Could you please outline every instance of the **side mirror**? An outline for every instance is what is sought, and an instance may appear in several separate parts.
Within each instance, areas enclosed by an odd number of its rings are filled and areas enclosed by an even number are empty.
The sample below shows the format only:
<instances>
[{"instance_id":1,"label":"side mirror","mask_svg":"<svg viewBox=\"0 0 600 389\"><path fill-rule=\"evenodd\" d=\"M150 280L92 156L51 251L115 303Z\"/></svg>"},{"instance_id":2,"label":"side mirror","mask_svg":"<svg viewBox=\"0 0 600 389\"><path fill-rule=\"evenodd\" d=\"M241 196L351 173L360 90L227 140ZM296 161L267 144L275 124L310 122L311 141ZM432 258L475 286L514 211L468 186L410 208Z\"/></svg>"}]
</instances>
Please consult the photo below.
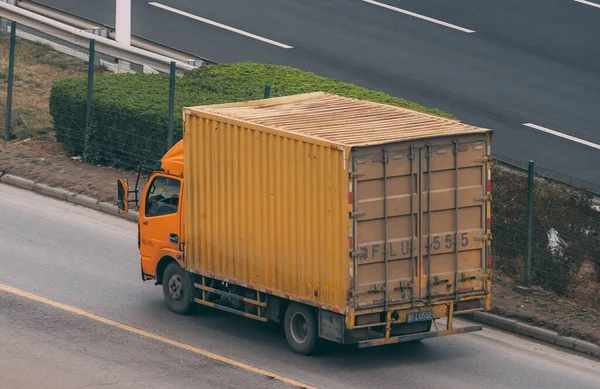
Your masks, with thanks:
<instances>
[{"instance_id":1,"label":"side mirror","mask_svg":"<svg viewBox=\"0 0 600 389\"><path fill-rule=\"evenodd\" d=\"M121 178L117 180L118 204L118 210L119 214L126 214L129 210L129 191L128 182L126 178Z\"/></svg>"}]
</instances>

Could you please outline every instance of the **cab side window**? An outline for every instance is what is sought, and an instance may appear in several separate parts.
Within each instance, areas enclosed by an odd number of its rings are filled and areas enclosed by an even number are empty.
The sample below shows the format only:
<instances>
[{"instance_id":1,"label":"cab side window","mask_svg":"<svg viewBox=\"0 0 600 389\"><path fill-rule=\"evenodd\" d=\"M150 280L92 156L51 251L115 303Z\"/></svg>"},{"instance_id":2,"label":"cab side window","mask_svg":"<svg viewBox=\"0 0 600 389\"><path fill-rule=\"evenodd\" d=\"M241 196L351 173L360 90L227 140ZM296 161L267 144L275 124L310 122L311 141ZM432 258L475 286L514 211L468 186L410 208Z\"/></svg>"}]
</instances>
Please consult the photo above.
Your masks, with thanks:
<instances>
[{"instance_id":1,"label":"cab side window","mask_svg":"<svg viewBox=\"0 0 600 389\"><path fill-rule=\"evenodd\" d=\"M181 183L179 180L167 177L157 176L150 182L145 201L145 217L152 217L177 213L179 206L180 189Z\"/></svg>"}]
</instances>

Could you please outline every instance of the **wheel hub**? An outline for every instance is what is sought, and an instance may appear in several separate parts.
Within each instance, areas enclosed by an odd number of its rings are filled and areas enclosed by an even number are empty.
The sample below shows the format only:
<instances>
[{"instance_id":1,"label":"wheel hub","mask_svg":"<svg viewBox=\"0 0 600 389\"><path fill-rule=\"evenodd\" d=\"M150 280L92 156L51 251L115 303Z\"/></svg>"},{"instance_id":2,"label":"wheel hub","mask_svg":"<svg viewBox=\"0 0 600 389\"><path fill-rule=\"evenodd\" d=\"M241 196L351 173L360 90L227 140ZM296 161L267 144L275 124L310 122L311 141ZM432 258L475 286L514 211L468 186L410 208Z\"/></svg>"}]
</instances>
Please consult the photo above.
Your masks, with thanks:
<instances>
[{"instance_id":1,"label":"wheel hub","mask_svg":"<svg viewBox=\"0 0 600 389\"><path fill-rule=\"evenodd\" d=\"M294 339L297 343L304 343L308 336L308 326L306 318L302 313L297 312L293 316L291 320L291 334Z\"/></svg>"},{"instance_id":2,"label":"wheel hub","mask_svg":"<svg viewBox=\"0 0 600 389\"><path fill-rule=\"evenodd\" d=\"M178 275L174 275L170 278L168 286L169 292L172 298L176 300L180 300L182 297L182 281L180 276Z\"/></svg>"}]
</instances>

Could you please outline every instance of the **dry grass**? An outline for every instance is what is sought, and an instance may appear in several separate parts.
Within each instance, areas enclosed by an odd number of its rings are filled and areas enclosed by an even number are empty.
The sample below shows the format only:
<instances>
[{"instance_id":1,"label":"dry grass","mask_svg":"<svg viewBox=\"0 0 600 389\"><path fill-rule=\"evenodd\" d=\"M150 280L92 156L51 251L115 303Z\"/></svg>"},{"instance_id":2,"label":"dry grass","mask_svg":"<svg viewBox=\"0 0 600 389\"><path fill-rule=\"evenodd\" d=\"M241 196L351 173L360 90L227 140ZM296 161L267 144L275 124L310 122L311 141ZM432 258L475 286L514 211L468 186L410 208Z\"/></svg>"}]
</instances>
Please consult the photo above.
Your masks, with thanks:
<instances>
[{"instance_id":1,"label":"dry grass","mask_svg":"<svg viewBox=\"0 0 600 389\"><path fill-rule=\"evenodd\" d=\"M73 77L87 77L88 63L78 59L56 51L49 47L17 38L17 45L15 51L15 72L12 109L13 133L18 136L16 140L6 143L0 140L0 171L10 173L50 185L65 188L75 192L86 194L104 201L115 202L116 189L115 182L124 173L110 168L87 165L68 157L61 146L55 140L51 116L49 112L49 99L52 86L55 81ZM4 130L9 59L9 39L5 36L0 36L0 129ZM106 69L97 66L96 73L106 73Z\"/></svg>"},{"instance_id":2,"label":"dry grass","mask_svg":"<svg viewBox=\"0 0 600 389\"><path fill-rule=\"evenodd\" d=\"M13 133L19 138L48 137L52 127L52 121L49 111L48 103L52 86L55 81L73 77L87 77L88 63L66 55L44 45L27 41L17 38L15 53L14 79L12 109ZM0 36L0 128L4 129L9 58L9 40L7 36ZM97 66L96 73L102 73L107 72L103 68Z\"/></svg>"}]
</instances>

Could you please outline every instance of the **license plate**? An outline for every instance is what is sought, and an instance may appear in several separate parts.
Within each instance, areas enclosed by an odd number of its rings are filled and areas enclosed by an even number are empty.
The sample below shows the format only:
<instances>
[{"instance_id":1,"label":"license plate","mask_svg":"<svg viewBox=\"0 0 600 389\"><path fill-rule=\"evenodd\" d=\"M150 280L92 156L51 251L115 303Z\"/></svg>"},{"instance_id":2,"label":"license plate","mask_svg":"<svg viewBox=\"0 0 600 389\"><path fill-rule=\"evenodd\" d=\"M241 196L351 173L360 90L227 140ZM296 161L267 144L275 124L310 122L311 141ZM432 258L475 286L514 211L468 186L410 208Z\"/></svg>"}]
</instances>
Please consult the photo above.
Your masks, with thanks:
<instances>
[{"instance_id":1,"label":"license plate","mask_svg":"<svg viewBox=\"0 0 600 389\"><path fill-rule=\"evenodd\" d=\"M429 321L434 319L433 314L433 310L429 310L431 311L424 311L411 313L407 314L407 323L411 323L425 321Z\"/></svg>"}]
</instances>

